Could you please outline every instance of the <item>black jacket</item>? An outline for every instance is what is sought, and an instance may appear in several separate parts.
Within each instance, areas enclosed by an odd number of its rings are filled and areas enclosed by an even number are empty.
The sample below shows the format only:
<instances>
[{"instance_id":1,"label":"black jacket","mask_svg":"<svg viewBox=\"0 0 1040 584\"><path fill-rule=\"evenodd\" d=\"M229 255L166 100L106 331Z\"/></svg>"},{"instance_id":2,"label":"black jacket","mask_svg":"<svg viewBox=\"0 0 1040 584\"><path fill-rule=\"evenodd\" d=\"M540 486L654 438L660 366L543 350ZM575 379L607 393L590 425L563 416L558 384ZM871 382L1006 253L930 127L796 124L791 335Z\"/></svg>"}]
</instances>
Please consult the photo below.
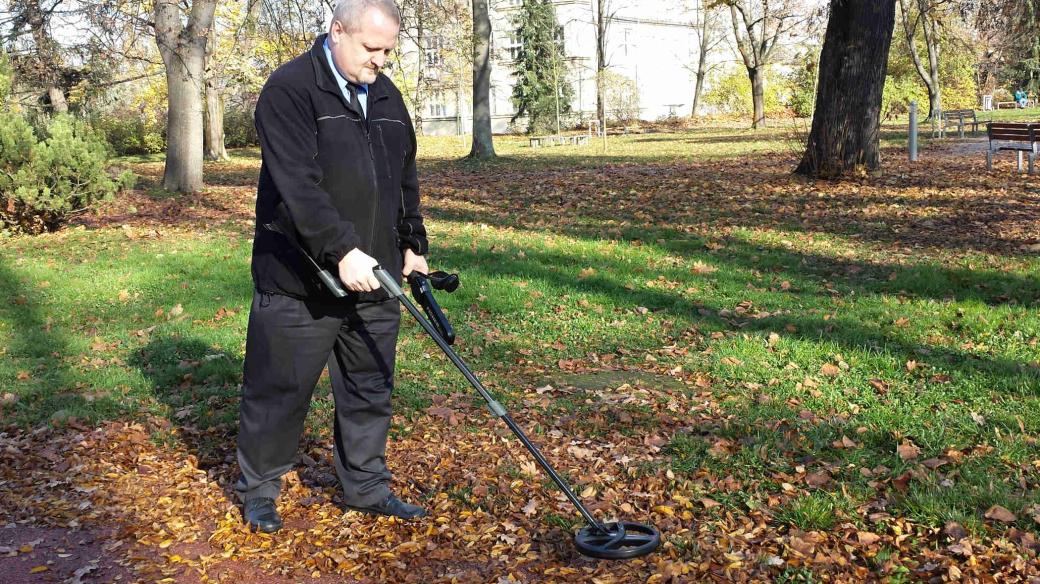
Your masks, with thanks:
<instances>
[{"instance_id":1,"label":"black jacket","mask_svg":"<svg viewBox=\"0 0 1040 584\"><path fill-rule=\"evenodd\" d=\"M256 290L306 299L332 298L315 277L315 271L285 237L263 227L275 221L302 245L316 261L336 276L338 262L355 247L373 257L399 279L405 247L424 255L429 247L419 204L415 133L399 90L382 74L369 86L367 117L350 105L337 85L324 51L324 34L316 40L311 50L278 68L263 87L256 107L255 122L261 144L262 160L256 206L256 225L251 268ZM350 296L360 301L387 299L385 291Z\"/></svg>"}]
</instances>

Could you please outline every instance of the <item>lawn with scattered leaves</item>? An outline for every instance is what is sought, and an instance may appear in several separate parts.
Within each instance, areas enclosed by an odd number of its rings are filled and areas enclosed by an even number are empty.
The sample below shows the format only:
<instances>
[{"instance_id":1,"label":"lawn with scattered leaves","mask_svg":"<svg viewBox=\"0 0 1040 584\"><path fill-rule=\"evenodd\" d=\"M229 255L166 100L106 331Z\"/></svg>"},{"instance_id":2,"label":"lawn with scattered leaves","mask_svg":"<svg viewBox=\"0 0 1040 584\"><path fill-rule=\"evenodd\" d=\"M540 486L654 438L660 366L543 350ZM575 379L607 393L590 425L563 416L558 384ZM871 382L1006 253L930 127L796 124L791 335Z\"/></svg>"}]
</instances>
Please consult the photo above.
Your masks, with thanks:
<instances>
[{"instance_id":1,"label":"lawn with scattered leaves","mask_svg":"<svg viewBox=\"0 0 1040 584\"><path fill-rule=\"evenodd\" d=\"M974 577L1006 582L1035 579L1040 523L1040 182L1015 172L1008 154L988 173L979 141L928 141L920 163L909 166L901 149L886 149L884 173L845 182L811 182L790 175L803 137L796 126L761 132L719 127L612 137L606 155L599 145L531 149L521 137L495 140L501 159L482 165L456 160L469 147L457 138L423 138L421 168L434 268L457 271L464 282L455 294L438 296L458 331L458 350L599 516L655 523L666 542L655 556L624 563L595 562L578 556L568 541L580 518L505 429L498 426L451 365L407 317L402 334L389 461L402 496L430 507L431 519L412 524L342 513L330 457L332 400L326 378L319 383L300 459L279 502L288 528L275 536L248 534L231 499L237 396L251 286L248 267L258 152L238 151L231 162L206 166L210 189L194 197L173 197L157 192L161 161L129 162L142 177L138 190L56 234L2 241L0 249L0 380L3 418L0 519L20 526L116 530L109 556L144 580L566 582L952 580ZM38 568L23 549L0 540L0 570ZM891 127L886 145L899 143L899 127Z\"/></svg>"}]
</instances>

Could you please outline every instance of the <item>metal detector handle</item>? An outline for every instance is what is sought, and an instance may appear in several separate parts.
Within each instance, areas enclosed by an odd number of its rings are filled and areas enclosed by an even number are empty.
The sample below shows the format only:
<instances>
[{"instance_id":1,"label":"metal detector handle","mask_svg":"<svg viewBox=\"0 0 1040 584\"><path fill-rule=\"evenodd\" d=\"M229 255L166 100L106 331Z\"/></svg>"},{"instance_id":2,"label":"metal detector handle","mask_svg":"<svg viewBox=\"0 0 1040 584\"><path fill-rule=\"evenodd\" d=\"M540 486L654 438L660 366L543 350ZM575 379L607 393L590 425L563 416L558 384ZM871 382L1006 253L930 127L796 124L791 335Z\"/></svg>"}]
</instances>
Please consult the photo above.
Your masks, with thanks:
<instances>
[{"instance_id":1,"label":"metal detector handle","mask_svg":"<svg viewBox=\"0 0 1040 584\"><path fill-rule=\"evenodd\" d=\"M414 270L408 277L408 281L411 286L412 295L421 305L428 318L435 326L443 339L450 345L455 342L455 333L453 329L433 295L431 285L435 286L437 282L432 282L430 276ZM458 285L458 276L441 273L445 277L455 276L454 288Z\"/></svg>"},{"instance_id":2,"label":"metal detector handle","mask_svg":"<svg viewBox=\"0 0 1040 584\"><path fill-rule=\"evenodd\" d=\"M437 290L442 290L449 293L454 292L458 287L460 282L458 274L448 273L441 271L435 271L427 275L433 288Z\"/></svg>"},{"instance_id":3,"label":"metal detector handle","mask_svg":"<svg viewBox=\"0 0 1040 584\"><path fill-rule=\"evenodd\" d=\"M331 274L328 270L322 269L319 267L317 274L319 278L332 294L338 298L345 298L349 293L342 287L339 279Z\"/></svg>"},{"instance_id":4,"label":"metal detector handle","mask_svg":"<svg viewBox=\"0 0 1040 584\"><path fill-rule=\"evenodd\" d=\"M390 296L390 297L399 299L403 297L404 293L400 286L390 274L383 268L379 264L373 268L373 273L383 288Z\"/></svg>"}]
</instances>

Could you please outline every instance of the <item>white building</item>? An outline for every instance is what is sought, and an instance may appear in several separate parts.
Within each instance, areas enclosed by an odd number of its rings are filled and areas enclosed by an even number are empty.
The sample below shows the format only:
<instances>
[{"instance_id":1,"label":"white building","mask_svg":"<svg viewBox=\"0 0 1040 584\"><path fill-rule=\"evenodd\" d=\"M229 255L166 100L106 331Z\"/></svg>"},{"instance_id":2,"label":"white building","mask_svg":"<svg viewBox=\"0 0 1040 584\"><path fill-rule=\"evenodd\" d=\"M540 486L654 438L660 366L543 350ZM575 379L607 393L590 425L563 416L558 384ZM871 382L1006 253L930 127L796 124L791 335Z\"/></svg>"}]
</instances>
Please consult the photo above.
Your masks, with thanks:
<instances>
[{"instance_id":1,"label":"white building","mask_svg":"<svg viewBox=\"0 0 1040 584\"><path fill-rule=\"evenodd\" d=\"M611 19L607 34L607 69L637 83L639 118L653 121L670 115L689 116L694 88L698 34L694 27L695 14L674 0L610 0ZM557 18L564 31L564 46L567 71L563 72L574 91L570 121L595 119L596 97L595 0L553 0ZM515 109L511 101L514 61L518 47L516 18L522 0L490 0L490 13L492 28L492 74L490 94L493 132L508 132ZM469 80L442 75L428 98L421 116L425 135L443 135L472 131L471 86ZM432 38L427 44L426 62L433 70L444 61L439 50L446 41ZM711 55L713 61L732 58L729 48L720 47ZM417 51L406 44L402 47L405 59L416 59ZM428 76L437 77L437 71L429 71ZM470 67L468 58L463 66Z\"/></svg>"}]
</instances>

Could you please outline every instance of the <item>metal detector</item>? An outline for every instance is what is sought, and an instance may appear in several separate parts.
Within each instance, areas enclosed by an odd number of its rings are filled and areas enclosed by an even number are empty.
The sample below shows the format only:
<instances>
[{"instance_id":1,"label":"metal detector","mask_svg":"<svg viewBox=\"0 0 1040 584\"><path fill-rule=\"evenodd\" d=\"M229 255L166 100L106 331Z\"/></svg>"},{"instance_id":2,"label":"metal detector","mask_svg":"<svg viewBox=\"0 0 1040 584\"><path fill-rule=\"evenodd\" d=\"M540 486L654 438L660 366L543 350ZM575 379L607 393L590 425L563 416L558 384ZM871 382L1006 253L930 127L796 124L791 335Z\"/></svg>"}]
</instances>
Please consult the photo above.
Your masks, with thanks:
<instances>
[{"instance_id":1,"label":"metal detector","mask_svg":"<svg viewBox=\"0 0 1040 584\"><path fill-rule=\"evenodd\" d=\"M486 402L492 413L501 418L585 519L586 525L575 534L574 541L579 552L587 556L605 559L630 559L646 555L654 551L660 544L660 533L650 525L627 521L604 523L597 521L511 417L505 409L487 390L453 349L442 331L451 330L450 326L425 283L427 276L418 273L409 277L412 288L426 311L437 324L431 323L406 296L391 274L377 265L372 271L388 294L402 303ZM454 286L459 284L455 275ZM455 338L452 330L451 339Z\"/></svg>"}]
</instances>

